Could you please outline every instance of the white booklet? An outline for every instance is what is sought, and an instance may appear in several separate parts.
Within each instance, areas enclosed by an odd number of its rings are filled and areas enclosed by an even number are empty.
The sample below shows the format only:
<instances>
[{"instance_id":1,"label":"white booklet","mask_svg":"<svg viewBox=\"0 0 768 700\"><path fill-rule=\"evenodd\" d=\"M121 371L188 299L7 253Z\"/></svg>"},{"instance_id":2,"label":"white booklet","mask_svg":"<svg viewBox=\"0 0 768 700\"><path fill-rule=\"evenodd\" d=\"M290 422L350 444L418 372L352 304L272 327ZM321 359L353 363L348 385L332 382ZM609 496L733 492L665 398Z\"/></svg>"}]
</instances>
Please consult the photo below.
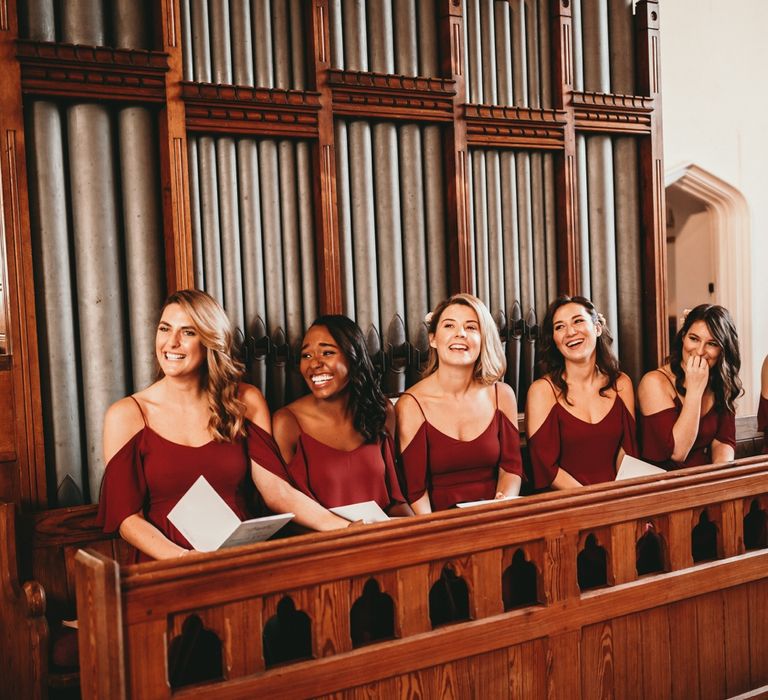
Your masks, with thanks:
<instances>
[{"instance_id":1,"label":"white booklet","mask_svg":"<svg viewBox=\"0 0 768 700\"><path fill-rule=\"evenodd\" d=\"M506 496L501 498L479 500L475 501L457 503L455 507L463 508L481 505L491 503L496 503L521 498L521 496Z\"/></svg>"},{"instance_id":2,"label":"white booklet","mask_svg":"<svg viewBox=\"0 0 768 700\"><path fill-rule=\"evenodd\" d=\"M294 517L293 512L242 521L204 477L201 475L177 503L167 516L169 520L189 542L196 551L205 552L215 551L221 548L237 546L266 540Z\"/></svg>"},{"instance_id":3,"label":"white booklet","mask_svg":"<svg viewBox=\"0 0 768 700\"><path fill-rule=\"evenodd\" d=\"M622 480L643 476L663 474L666 473L666 470L634 457L625 454L622 459L615 480Z\"/></svg>"},{"instance_id":4,"label":"white booklet","mask_svg":"<svg viewBox=\"0 0 768 700\"><path fill-rule=\"evenodd\" d=\"M330 508L329 510L335 514L352 522L362 521L365 523L372 523L388 521L390 518L375 501L369 501Z\"/></svg>"}]
</instances>

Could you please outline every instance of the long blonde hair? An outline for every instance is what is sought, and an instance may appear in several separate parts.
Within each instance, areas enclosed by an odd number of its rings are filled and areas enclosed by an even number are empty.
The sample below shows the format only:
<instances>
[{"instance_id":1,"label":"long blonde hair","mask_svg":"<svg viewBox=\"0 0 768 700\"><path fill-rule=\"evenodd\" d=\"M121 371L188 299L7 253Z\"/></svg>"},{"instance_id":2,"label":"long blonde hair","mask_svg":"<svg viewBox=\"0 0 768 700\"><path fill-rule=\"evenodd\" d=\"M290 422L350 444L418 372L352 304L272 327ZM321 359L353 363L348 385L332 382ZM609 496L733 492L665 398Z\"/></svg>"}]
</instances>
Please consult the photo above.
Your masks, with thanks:
<instances>
[{"instance_id":1,"label":"long blonde hair","mask_svg":"<svg viewBox=\"0 0 768 700\"><path fill-rule=\"evenodd\" d=\"M178 304L190 317L206 351L206 361L200 371L205 375L207 399L210 412L208 428L216 442L230 442L245 434L245 405L238 397L238 385L244 371L243 364L232 356L234 338L231 324L221 305L207 293L197 289L184 289L171 294L164 303L163 309L172 304Z\"/></svg>"},{"instance_id":2,"label":"long blonde hair","mask_svg":"<svg viewBox=\"0 0 768 700\"><path fill-rule=\"evenodd\" d=\"M473 374L474 378L484 384L490 385L502 379L506 370L506 362L498 329L489 311L483 302L475 296L465 293L457 293L438 304L427 320L428 331L431 336L435 334L441 317L447 307L456 304L466 306L474 310L478 319L481 341L480 353L475 363ZM428 360L424 373L425 377L435 372L439 365L437 351L430 346Z\"/></svg>"}]
</instances>

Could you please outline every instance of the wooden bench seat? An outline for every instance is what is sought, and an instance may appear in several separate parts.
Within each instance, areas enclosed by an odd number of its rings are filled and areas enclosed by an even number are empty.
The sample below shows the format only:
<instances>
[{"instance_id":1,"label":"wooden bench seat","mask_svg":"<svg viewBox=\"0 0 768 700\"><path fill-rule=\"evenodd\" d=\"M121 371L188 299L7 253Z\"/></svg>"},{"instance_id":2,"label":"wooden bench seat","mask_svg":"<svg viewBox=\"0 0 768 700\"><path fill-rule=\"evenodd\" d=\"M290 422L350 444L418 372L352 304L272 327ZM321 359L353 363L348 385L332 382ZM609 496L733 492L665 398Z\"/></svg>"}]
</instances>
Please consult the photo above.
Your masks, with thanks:
<instances>
[{"instance_id":1,"label":"wooden bench seat","mask_svg":"<svg viewBox=\"0 0 768 700\"><path fill-rule=\"evenodd\" d=\"M85 697L335 697L597 697L695 697L736 695L768 685L768 551L765 525L768 508L768 458L752 458L727 467L701 467L666 475L541 496L331 534L318 534L186 559L121 567L102 553L85 551L76 555L77 592L80 601L82 680ZM168 675L182 646L194 659L194 644L207 638L210 650L220 650L219 677L171 689ZM354 642L355 612L365 598L378 600L391 617L391 638ZM301 618L292 628L298 650L307 634L309 658L271 664L265 653L277 624ZM465 616L434 627L434 610L443 578L458 598L465 597ZM639 570L642 541L656 545L656 570ZM533 572L528 601L509 594ZM601 568L603 574L589 582L580 572Z\"/></svg>"}]
</instances>

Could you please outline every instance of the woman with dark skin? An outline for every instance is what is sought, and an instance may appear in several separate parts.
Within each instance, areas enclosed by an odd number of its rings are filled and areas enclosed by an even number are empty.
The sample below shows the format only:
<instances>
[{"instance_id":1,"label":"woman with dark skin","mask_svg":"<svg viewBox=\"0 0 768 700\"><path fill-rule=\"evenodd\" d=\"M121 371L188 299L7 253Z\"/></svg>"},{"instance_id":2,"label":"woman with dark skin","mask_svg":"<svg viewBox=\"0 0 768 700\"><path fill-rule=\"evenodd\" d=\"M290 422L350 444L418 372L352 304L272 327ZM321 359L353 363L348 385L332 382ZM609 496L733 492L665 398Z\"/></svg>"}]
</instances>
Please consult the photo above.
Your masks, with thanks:
<instances>
[{"instance_id":1,"label":"woman with dark skin","mask_svg":"<svg viewBox=\"0 0 768 700\"><path fill-rule=\"evenodd\" d=\"M395 466L392 436L395 428L394 409L382 393L366 350L364 336L358 326L344 315L327 315L317 319L306 333L302 343L299 370L311 392L274 413L275 438L285 465L284 476L298 489L328 508L372 500L392 516L413 514L402 495Z\"/></svg>"},{"instance_id":2,"label":"woman with dark skin","mask_svg":"<svg viewBox=\"0 0 768 700\"><path fill-rule=\"evenodd\" d=\"M742 392L738 374L741 362L737 334L729 313L722 306L703 304L691 310L673 341L668 362L661 367L646 374L637 388L641 414L643 458L669 469L733 460L735 443L735 400Z\"/></svg>"}]
</instances>

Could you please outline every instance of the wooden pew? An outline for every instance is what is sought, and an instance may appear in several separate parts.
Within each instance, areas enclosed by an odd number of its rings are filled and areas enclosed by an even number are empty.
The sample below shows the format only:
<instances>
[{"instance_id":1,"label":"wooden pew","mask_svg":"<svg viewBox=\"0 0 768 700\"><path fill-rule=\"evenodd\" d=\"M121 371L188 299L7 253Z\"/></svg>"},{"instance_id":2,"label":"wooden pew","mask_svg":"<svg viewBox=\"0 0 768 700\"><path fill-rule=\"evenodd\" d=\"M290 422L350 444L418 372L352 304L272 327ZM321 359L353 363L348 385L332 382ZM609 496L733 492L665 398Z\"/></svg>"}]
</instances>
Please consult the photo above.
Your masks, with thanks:
<instances>
[{"instance_id":1,"label":"wooden pew","mask_svg":"<svg viewBox=\"0 0 768 700\"><path fill-rule=\"evenodd\" d=\"M77 618L77 608L75 599L74 556L80 548L87 547L123 564L134 562L135 550L118 537L104 534L95 524L96 506L86 506L46 510L33 514L15 515L13 504L0 503L0 575L2 579L2 611L0 615L3 630L9 630L0 643L0 651L14 691L7 697L30 698L47 697L49 691L78 687L79 673L76 668L58 669L50 664L50 630L56 631L62 620ZM3 687L0 697L5 697Z\"/></svg>"},{"instance_id":2,"label":"wooden pew","mask_svg":"<svg viewBox=\"0 0 768 700\"><path fill-rule=\"evenodd\" d=\"M98 551L80 551L76 557L82 686L85 698L386 697L727 697L768 686L768 554L765 517L768 512L768 458L745 459L729 467L708 466L624 483L600 485L562 494L553 494L330 534L317 534L170 562L123 566ZM208 682L169 688L169 652L190 641L185 631L194 627L196 636L220 643L222 677ZM307 616L312 658L267 667L262 633L273 629L281 606L294 621L300 612ZM352 615L365 589L373 592L383 612L381 592L391 599L394 638L354 647ZM440 609L435 598L446 578L459 604L465 582L468 619L432 628L429 615ZM533 572L536 577L524 601L515 593Z\"/></svg>"}]
</instances>

